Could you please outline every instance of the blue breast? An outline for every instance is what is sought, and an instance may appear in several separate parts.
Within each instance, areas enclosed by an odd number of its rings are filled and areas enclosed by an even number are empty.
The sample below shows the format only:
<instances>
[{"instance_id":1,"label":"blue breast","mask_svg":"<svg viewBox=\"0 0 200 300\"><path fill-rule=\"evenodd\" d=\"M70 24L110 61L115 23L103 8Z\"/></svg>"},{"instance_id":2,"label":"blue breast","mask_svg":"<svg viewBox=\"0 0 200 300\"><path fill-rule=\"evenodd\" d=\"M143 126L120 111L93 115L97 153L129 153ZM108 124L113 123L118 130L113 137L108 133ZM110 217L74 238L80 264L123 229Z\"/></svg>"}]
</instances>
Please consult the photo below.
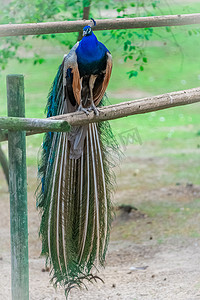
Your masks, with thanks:
<instances>
[{"instance_id":1,"label":"blue breast","mask_svg":"<svg viewBox=\"0 0 200 300\"><path fill-rule=\"evenodd\" d=\"M106 69L107 52L109 52L107 48L100 42L99 42L96 37L92 32L92 34L88 36L84 36L76 50L78 64L80 76L82 77L82 76L94 74L94 75L99 74L104 70Z\"/></svg>"}]
</instances>

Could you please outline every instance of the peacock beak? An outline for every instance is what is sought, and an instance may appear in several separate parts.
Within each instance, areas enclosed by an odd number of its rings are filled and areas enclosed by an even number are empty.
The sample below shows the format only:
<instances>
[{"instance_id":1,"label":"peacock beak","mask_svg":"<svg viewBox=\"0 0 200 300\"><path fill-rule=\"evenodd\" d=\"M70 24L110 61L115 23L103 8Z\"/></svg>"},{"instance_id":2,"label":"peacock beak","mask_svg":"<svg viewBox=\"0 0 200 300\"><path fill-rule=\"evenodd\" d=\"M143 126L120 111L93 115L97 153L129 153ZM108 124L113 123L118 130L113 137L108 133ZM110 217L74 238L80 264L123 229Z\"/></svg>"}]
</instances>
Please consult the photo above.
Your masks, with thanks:
<instances>
[{"instance_id":1,"label":"peacock beak","mask_svg":"<svg viewBox=\"0 0 200 300\"><path fill-rule=\"evenodd\" d=\"M87 31L83 31L83 36L86 36L87 33L85 32Z\"/></svg>"}]
</instances>

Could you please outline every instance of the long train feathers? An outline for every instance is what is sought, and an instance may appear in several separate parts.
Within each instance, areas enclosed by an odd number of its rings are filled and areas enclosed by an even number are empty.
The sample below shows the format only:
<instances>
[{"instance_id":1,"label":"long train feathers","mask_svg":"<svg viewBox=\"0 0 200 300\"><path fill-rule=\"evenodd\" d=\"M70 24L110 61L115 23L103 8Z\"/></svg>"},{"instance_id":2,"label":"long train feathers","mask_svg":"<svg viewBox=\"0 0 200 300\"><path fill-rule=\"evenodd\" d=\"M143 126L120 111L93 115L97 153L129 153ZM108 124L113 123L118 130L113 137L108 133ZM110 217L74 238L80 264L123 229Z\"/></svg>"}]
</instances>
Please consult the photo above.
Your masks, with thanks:
<instances>
[{"instance_id":1,"label":"long train feathers","mask_svg":"<svg viewBox=\"0 0 200 300\"><path fill-rule=\"evenodd\" d=\"M58 283L64 286L67 295L72 287L83 285L85 279L90 281L97 278L92 273L93 267L104 264L109 237L110 228L112 216L111 201L111 195L113 187L113 176L110 171L111 157L110 153L111 149L116 150L118 146L115 141L108 122L104 122L97 124L88 124L86 130L86 135L81 156L77 159L70 158L71 135L67 133L46 133L44 138L43 147L43 151L38 173L41 180L41 183L37 191L37 205L41 212L41 220L40 233L42 240L42 252L46 257L51 266L52 280L57 285ZM63 71L64 65L62 64L59 68L58 72L49 95L47 109L47 117L66 113L66 104L63 98ZM100 104L103 105L103 99Z\"/></svg>"}]
</instances>

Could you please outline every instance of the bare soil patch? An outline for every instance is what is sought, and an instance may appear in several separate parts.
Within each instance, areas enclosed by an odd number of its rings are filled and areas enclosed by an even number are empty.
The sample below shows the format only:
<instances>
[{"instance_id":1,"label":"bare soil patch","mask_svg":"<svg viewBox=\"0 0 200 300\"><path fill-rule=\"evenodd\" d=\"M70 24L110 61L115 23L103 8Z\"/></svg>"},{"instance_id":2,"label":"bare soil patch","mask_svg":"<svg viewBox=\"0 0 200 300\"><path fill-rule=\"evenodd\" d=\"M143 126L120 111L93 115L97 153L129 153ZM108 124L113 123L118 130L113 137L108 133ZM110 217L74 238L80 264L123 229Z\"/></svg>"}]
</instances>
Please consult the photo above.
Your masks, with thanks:
<instances>
[{"instance_id":1,"label":"bare soil patch","mask_svg":"<svg viewBox=\"0 0 200 300\"><path fill-rule=\"evenodd\" d=\"M145 152L143 156L138 151L138 146L131 145L127 151L127 156L122 160L121 167L116 170L118 186L113 202L117 205L124 204L135 206L138 210L132 210L128 213L123 210L116 210L116 217L114 221L105 269L100 269L98 275L104 280L104 284L100 281L96 283L87 285L88 290L73 290L69 299L113 299L132 300L136 299L159 300L167 299L192 300L200 299L200 253L199 249L200 243L199 233L200 211L200 187L191 183L176 182L167 179L173 178L174 163L171 158L152 157ZM41 243L38 237L39 223L40 219L35 207L34 193L36 186L36 168L28 168L28 199L29 221L29 246L30 268L30 300L51 300L65 299L62 288L55 290L49 282L50 278L48 272L44 272L45 259L40 257ZM0 180L0 300L11 300L10 263L9 210L9 197L6 183L1 172Z\"/></svg>"}]
</instances>

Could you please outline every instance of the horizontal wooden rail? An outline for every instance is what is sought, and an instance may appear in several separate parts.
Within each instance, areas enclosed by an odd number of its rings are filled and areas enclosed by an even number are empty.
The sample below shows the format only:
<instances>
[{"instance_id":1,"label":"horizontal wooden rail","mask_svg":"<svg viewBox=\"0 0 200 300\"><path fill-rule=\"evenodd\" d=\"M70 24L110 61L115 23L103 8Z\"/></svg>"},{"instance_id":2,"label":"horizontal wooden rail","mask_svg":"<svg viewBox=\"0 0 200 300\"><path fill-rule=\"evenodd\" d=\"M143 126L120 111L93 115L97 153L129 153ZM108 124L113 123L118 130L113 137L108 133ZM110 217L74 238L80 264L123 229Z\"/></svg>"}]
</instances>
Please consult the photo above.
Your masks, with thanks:
<instances>
[{"instance_id":1,"label":"horizontal wooden rail","mask_svg":"<svg viewBox=\"0 0 200 300\"><path fill-rule=\"evenodd\" d=\"M82 112L68 113L70 114L60 115L46 119L15 118L15 122L19 124L15 126L12 122L13 118L3 117L0 118L0 142L1 141L7 140L7 131L1 129L5 128L15 130L27 130L27 135L31 135L36 133L40 133L48 131L52 131L52 126L53 122L60 124L61 120L68 124L63 127L58 128L54 131L67 131L69 125L72 126L82 125L94 122L109 120L130 116L130 115L141 114L156 111L173 107L195 103L200 101L200 88L192 88L194 89L185 90L176 92L168 93L156 96L149 97L137 100L128 101L114 105L106 106L99 109L99 116L94 115L94 112L90 112L88 116ZM45 128L40 125L46 123ZM40 128L42 129L40 132Z\"/></svg>"},{"instance_id":2,"label":"horizontal wooden rail","mask_svg":"<svg viewBox=\"0 0 200 300\"><path fill-rule=\"evenodd\" d=\"M106 19L96 20L97 26L92 29L96 30L102 30L121 29L142 28L153 27L174 26L178 26L194 24L200 24L200 12L195 14L173 15L156 16L146 17L128 18ZM75 32L81 31L83 27L90 22L87 20L81 20L77 21L50 22L42 23L38 23L16 24L10 24L0 25L0 37L7 36L35 35L60 33Z\"/></svg>"},{"instance_id":3,"label":"horizontal wooden rail","mask_svg":"<svg viewBox=\"0 0 200 300\"><path fill-rule=\"evenodd\" d=\"M51 119L56 120L65 120L71 125L82 125L94 122L96 122L115 119L137 114L141 114L150 112L164 109L177 106L185 105L193 103L200 102L200 88L191 89L175 92L144 98L142 99L129 101L113 105L106 106L99 109L100 113L99 116L95 116L93 112L88 114L88 117L85 113L79 112L73 113L51 117Z\"/></svg>"},{"instance_id":4,"label":"horizontal wooden rail","mask_svg":"<svg viewBox=\"0 0 200 300\"><path fill-rule=\"evenodd\" d=\"M40 119L27 118L7 117L0 117L0 129L5 129L15 131L28 131L33 130L33 133L42 132L46 132L50 131L57 132L66 132L70 130L70 125L64 120L60 120Z\"/></svg>"}]
</instances>

